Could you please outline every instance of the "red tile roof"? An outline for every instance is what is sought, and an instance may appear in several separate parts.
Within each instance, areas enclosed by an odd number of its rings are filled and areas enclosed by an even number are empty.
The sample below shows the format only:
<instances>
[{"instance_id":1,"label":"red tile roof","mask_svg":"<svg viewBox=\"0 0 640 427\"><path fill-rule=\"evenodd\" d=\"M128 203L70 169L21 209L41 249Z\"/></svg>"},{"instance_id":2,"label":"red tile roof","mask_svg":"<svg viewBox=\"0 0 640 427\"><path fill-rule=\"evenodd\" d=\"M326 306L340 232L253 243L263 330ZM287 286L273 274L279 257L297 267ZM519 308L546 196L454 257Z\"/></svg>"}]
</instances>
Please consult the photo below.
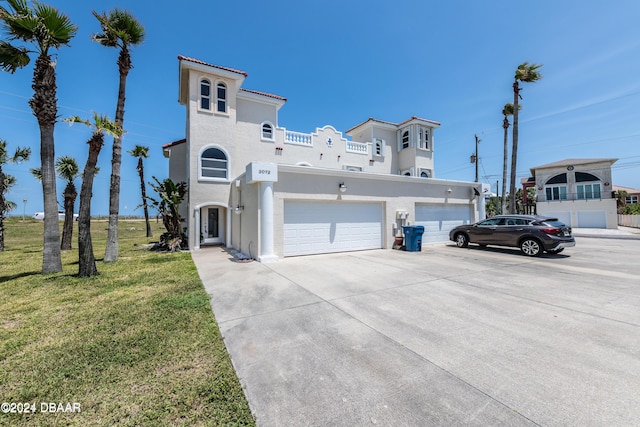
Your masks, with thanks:
<instances>
[{"instance_id":1,"label":"red tile roof","mask_svg":"<svg viewBox=\"0 0 640 427\"><path fill-rule=\"evenodd\" d=\"M168 148L184 143L186 143L186 138L183 138L183 139L171 142L163 145L162 148L164 149Z\"/></svg>"},{"instance_id":2,"label":"red tile roof","mask_svg":"<svg viewBox=\"0 0 640 427\"><path fill-rule=\"evenodd\" d=\"M245 77L249 76L246 72L230 68L207 63L203 61L193 58L181 55L178 55L178 59L195 63L227 71L243 75Z\"/></svg>"}]
</instances>

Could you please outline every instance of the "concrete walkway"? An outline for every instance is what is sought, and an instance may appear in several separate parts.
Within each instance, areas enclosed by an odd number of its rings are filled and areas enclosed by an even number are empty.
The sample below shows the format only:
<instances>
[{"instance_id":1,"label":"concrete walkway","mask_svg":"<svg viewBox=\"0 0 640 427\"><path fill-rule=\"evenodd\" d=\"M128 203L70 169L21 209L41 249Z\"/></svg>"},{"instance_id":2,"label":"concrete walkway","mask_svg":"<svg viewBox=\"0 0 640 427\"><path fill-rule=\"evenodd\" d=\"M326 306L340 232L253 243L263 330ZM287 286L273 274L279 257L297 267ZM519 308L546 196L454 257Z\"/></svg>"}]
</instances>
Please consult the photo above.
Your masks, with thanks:
<instances>
[{"instance_id":1,"label":"concrete walkway","mask_svg":"<svg viewBox=\"0 0 640 427\"><path fill-rule=\"evenodd\" d=\"M639 326L640 287L632 284L637 276L633 268L640 244L630 239L603 244L596 239L583 239L567 254L532 259L520 255L517 249L460 249L450 245L427 246L421 254L384 250L290 258L271 264L237 262L232 255L221 247L204 248L192 253L229 352L259 426L435 426L626 425L640 418L636 397L640 394Z\"/></svg>"}]
</instances>

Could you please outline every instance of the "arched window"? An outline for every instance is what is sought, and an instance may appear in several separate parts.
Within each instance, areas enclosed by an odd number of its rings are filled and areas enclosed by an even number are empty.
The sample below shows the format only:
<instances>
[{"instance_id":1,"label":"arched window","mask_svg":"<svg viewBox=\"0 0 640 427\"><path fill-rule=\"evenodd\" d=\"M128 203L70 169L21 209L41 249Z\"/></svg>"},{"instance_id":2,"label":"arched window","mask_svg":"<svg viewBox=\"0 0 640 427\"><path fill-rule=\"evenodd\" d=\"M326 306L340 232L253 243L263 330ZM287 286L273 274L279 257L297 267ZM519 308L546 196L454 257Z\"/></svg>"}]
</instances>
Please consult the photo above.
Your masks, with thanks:
<instances>
[{"instance_id":1,"label":"arched window","mask_svg":"<svg viewBox=\"0 0 640 427\"><path fill-rule=\"evenodd\" d=\"M209 148L204 150L200 157L201 167L200 174L201 178L227 179L228 175L228 160L226 154L221 150L217 148Z\"/></svg>"},{"instance_id":2,"label":"arched window","mask_svg":"<svg viewBox=\"0 0 640 427\"><path fill-rule=\"evenodd\" d=\"M216 108L217 112L223 113L227 113L227 88L225 84L221 82L219 82L216 87Z\"/></svg>"},{"instance_id":3,"label":"arched window","mask_svg":"<svg viewBox=\"0 0 640 427\"><path fill-rule=\"evenodd\" d=\"M577 199L601 199L601 186L600 179L594 175L584 172L575 172L576 187L577 193Z\"/></svg>"},{"instance_id":4,"label":"arched window","mask_svg":"<svg viewBox=\"0 0 640 427\"><path fill-rule=\"evenodd\" d=\"M581 172L575 172L575 178L576 182L598 182L601 180L597 177L589 173Z\"/></svg>"},{"instance_id":5,"label":"arched window","mask_svg":"<svg viewBox=\"0 0 640 427\"><path fill-rule=\"evenodd\" d=\"M262 124L262 130L261 137L264 141L265 140L273 141L274 137L273 132L273 126L270 122L266 122Z\"/></svg>"},{"instance_id":6,"label":"arched window","mask_svg":"<svg viewBox=\"0 0 640 427\"><path fill-rule=\"evenodd\" d=\"M547 181L545 187L546 199L547 201L556 200L567 200L567 173L562 173L551 178Z\"/></svg>"},{"instance_id":7,"label":"arched window","mask_svg":"<svg viewBox=\"0 0 640 427\"><path fill-rule=\"evenodd\" d=\"M207 110L211 110L211 83L205 79L200 80L200 109Z\"/></svg>"},{"instance_id":8,"label":"arched window","mask_svg":"<svg viewBox=\"0 0 640 427\"><path fill-rule=\"evenodd\" d=\"M432 174L432 171L429 169L421 169L420 173L420 177L425 178L431 178Z\"/></svg>"},{"instance_id":9,"label":"arched window","mask_svg":"<svg viewBox=\"0 0 640 427\"><path fill-rule=\"evenodd\" d=\"M562 183L566 184L567 182L567 175L566 173L562 173L551 178L546 182L547 185L552 184L558 184Z\"/></svg>"}]
</instances>

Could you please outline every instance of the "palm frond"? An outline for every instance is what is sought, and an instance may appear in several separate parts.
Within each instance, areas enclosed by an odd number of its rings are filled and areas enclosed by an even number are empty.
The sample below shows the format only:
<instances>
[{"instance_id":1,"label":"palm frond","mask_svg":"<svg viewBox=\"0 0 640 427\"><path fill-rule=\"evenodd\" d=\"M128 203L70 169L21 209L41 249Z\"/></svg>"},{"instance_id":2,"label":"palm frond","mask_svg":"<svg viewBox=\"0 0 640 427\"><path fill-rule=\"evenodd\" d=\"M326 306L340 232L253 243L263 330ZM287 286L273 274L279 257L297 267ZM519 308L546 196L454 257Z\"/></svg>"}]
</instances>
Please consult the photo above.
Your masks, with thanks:
<instances>
[{"instance_id":1,"label":"palm frond","mask_svg":"<svg viewBox=\"0 0 640 427\"><path fill-rule=\"evenodd\" d=\"M542 66L542 64L529 64L528 62L524 62L518 66L515 74L515 78L517 81L528 82L534 82L542 78L542 74L538 71Z\"/></svg>"},{"instance_id":2,"label":"palm frond","mask_svg":"<svg viewBox=\"0 0 640 427\"><path fill-rule=\"evenodd\" d=\"M41 168L31 168L30 171L33 176L39 181L42 181L42 175Z\"/></svg>"},{"instance_id":3,"label":"palm frond","mask_svg":"<svg viewBox=\"0 0 640 427\"><path fill-rule=\"evenodd\" d=\"M28 54L29 50L23 47L16 47L5 41L0 41L0 67L2 70L13 74L18 69L26 66L30 61Z\"/></svg>"},{"instance_id":4,"label":"palm frond","mask_svg":"<svg viewBox=\"0 0 640 427\"><path fill-rule=\"evenodd\" d=\"M136 145L133 150L128 151L129 154L134 157L143 158L148 158L149 156L148 151L149 153L149 147L138 145Z\"/></svg>"},{"instance_id":5,"label":"palm frond","mask_svg":"<svg viewBox=\"0 0 640 427\"><path fill-rule=\"evenodd\" d=\"M72 182L79 174L79 168L77 162L74 157L68 156L62 156L56 160L55 166L56 170L59 176L68 182Z\"/></svg>"},{"instance_id":6,"label":"palm frond","mask_svg":"<svg viewBox=\"0 0 640 427\"><path fill-rule=\"evenodd\" d=\"M101 134L106 133L113 136L121 136L124 132L121 126L109 119L108 116L100 114L94 112L93 117L93 123L87 119L83 119L78 116L72 116L62 120L71 124L80 123L85 125L92 129L94 134Z\"/></svg>"},{"instance_id":7,"label":"palm frond","mask_svg":"<svg viewBox=\"0 0 640 427\"><path fill-rule=\"evenodd\" d=\"M125 49L131 45L138 45L144 41L145 33L144 28L134 16L128 11L116 8L108 13L104 12L100 14L93 10L92 13L100 23L102 33L97 33L92 36L93 40L107 47L119 47Z\"/></svg>"},{"instance_id":8,"label":"palm frond","mask_svg":"<svg viewBox=\"0 0 640 427\"><path fill-rule=\"evenodd\" d=\"M34 2L34 11L38 21L38 33L35 37L40 48L40 52L46 54L49 48L58 48L63 45L67 45L77 32L78 27L74 25L66 15L60 12L54 7L38 2Z\"/></svg>"}]
</instances>

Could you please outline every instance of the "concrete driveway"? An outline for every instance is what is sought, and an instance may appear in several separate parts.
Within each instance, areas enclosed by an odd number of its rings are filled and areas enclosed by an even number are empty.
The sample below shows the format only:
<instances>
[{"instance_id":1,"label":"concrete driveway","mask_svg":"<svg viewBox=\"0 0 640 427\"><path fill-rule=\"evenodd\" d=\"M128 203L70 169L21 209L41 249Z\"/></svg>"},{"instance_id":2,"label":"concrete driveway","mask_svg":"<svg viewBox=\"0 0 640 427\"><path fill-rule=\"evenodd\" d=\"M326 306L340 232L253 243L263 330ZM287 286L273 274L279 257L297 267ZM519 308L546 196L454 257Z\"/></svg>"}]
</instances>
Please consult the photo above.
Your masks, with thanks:
<instances>
[{"instance_id":1,"label":"concrete driveway","mask_svg":"<svg viewBox=\"0 0 640 427\"><path fill-rule=\"evenodd\" d=\"M385 425L389 426L466 425L624 426L640 424L640 276L637 271L640 249L640 240L577 238L577 245L560 255L526 258L514 249L461 249L448 245L426 246L422 253L381 250L283 259L274 264L238 263L222 248L207 248L192 253L229 351L259 426Z\"/></svg>"}]
</instances>

